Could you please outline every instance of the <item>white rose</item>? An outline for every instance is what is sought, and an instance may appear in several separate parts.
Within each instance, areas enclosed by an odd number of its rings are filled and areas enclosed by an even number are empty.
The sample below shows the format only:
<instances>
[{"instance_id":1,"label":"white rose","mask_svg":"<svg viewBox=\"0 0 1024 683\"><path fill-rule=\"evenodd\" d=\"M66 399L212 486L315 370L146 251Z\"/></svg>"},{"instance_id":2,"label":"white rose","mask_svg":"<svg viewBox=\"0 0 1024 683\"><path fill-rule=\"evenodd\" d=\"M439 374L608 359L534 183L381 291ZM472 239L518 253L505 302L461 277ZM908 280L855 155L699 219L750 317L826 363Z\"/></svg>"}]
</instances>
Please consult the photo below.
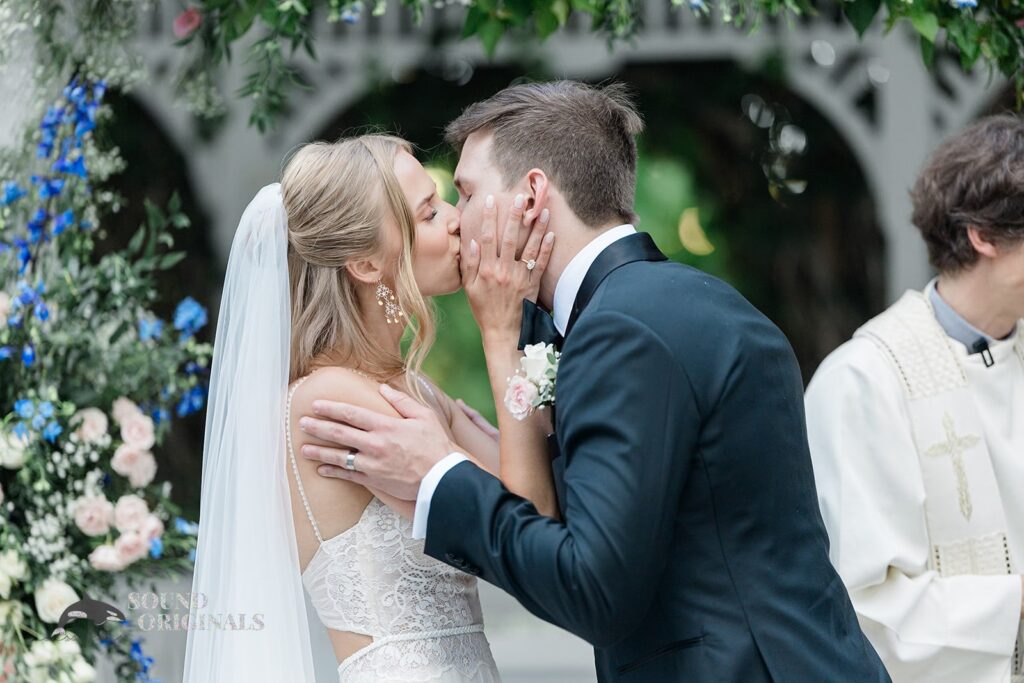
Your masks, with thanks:
<instances>
[{"instance_id":1,"label":"white rose","mask_svg":"<svg viewBox=\"0 0 1024 683\"><path fill-rule=\"evenodd\" d=\"M0 598L7 599L10 597L10 592L12 584L11 578L6 574L0 571Z\"/></svg>"},{"instance_id":2,"label":"white rose","mask_svg":"<svg viewBox=\"0 0 1024 683\"><path fill-rule=\"evenodd\" d=\"M91 566L100 571L114 572L122 570L124 566L117 551L112 544L103 544L92 551L88 558Z\"/></svg>"},{"instance_id":3,"label":"white rose","mask_svg":"<svg viewBox=\"0 0 1024 683\"><path fill-rule=\"evenodd\" d=\"M517 375L511 378L504 400L505 405L516 420L522 420L529 416L533 409L534 403L539 395L536 386L524 377Z\"/></svg>"},{"instance_id":4,"label":"white rose","mask_svg":"<svg viewBox=\"0 0 1024 683\"><path fill-rule=\"evenodd\" d=\"M31 652L34 656L37 663L43 665L55 662L59 660L59 653L55 644L49 640L37 640L32 643Z\"/></svg>"},{"instance_id":5,"label":"white rose","mask_svg":"<svg viewBox=\"0 0 1024 683\"><path fill-rule=\"evenodd\" d=\"M86 444L98 444L106 434L108 430L109 425L107 417L104 412L96 408L85 408L77 412L72 419L72 424L79 423L76 432L79 438Z\"/></svg>"},{"instance_id":6,"label":"white rose","mask_svg":"<svg viewBox=\"0 0 1024 683\"><path fill-rule=\"evenodd\" d=\"M119 424L123 424L126 419L133 415L142 415L141 411L135 403L126 397L120 397L114 401L111 413L115 421Z\"/></svg>"},{"instance_id":7,"label":"white rose","mask_svg":"<svg viewBox=\"0 0 1024 683\"><path fill-rule=\"evenodd\" d=\"M67 584L61 581L49 578L35 591L35 605L40 619L46 623L57 623L64 610L70 605L79 600L78 594Z\"/></svg>"},{"instance_id":8,"label":"white rose","mask_svg":"<svg viewBox=\"0 0 1024 683\"><path fill-rule=\"evenodd\" d=\"M7 320L10 312L11 304L10 296L4 292L0 292L0 329L7 327Z\"/></svg>"},{"instance_id":9,"label":"white rose","mask_svg":"<svg viewBox=\"0 0 1024 683\"><path fill-rule=\"evenodd\" d=\"M115 524L118 530L123 533L130 531L139 530L149 514L148 506L142 498L133 494L129 494L121 497L115 506L114 515Z\"/></svg>"},{"instance_id":10,"label":"white rose","mask_svg":"<svg viewBox=\"0 0 1024 683\"><path fill-rule=\"evenodd\" d=\"M24 465L26 458L26 452L29 441L27 437L20 437L12 433L8 434L0 433L0 464L8 469L18 469Z\"/></svg>"},{"instance_id":11,"label":"white rose","mask_svg":"<svg viewBox=\"0 0 1024 683\"><path fill-rule=\"evenodd\" d=\"M96 680L97 674L95 669L87 662L83 659L79 659L74 663L72 670L72 676L74 683L92 683Z\"/></svg>"},{"instance_id":12,"label":"white rose","mask_svg":"<svg viewBox=\"0 0 1024 683\"><path fill-rule=\"evenodd\" d=\"M81 653L81 649L75 640L69 638L57 641L56 646L61 659L68 660L75 660Z\"/></svg>"},{"instance_id":13,"label":"white rose","mask_svg":"<svg viewBox=\"0 0 1024 683\"><path fill-rule=\"evenodd\" d=\"M149 484L154 479L157 469L156 459L150 451L143 451L135 462L128 474L129 481L133 487L143 487Z\"/></svg>"},{"instance_id":14,"label":"white rose","mask_svg":"<svg viewBox=\"0 0 1024 683\"><path fill-rule=\"evenodd\" d=\"M15 601L0 602L0 627L8 625L15 629L22 623L23 617L20 603Z\"/></svg>"},{"instance_id":15,"label":"white rose","mask_svg":"<svg viewBox=\"0 0 1024 683\"><path fill-rule=\"evenodd\" d=\"M75 523L82 532L89 536L99 536L107 533L114 516L114 507L104 496L85 496L76 500L74 504L74 515Z\"/></svg>"},{"instance_id":16,"label":"white rose","mask_svg":"<svg viewBox=\"0 0 1024 683\"><path fill-rule=\"evenodd\" d=\"M27 573L27 566L25 562L14 549L10 549L0 554L0 573L4 573L14 581L18 581L24 578Z\"/></svg>"},{"instance_id":17,"label":"white rose","mask_svg":"<svg viewBox=\"0 0 1024 683\"><path fill-rule=\"evenodd\" d=\"M544 344L534 344L524 346L525 357L521 359L521 366L525 374L526 379L536 382L542 382L545 378L544 374L550 365L548 355L548 347Z\"/></svg>"},{"instance_id":18,"label":"white rose","mask_svg":"<svg viewBox=\"0 0 1024 683\"><path fill-rule=\"evenodd\" d=\"M138 531L129 531L121 534L115 542L114 547L122 564L126 566L145 557L148 553L149 549L149 543Z\"/></svg>"},{"instance_id":19,"label":"white rose","mask_svg":"<svg viewBox=\"0 0 1024 683\"><path fill-rule=\"evenodd\" d=\"M121 438L127 444L143 451L150 449L155 443L155 429L153 421L149 416L140 413L129 415L121 422Z\"/></svg>"}]
</instances>

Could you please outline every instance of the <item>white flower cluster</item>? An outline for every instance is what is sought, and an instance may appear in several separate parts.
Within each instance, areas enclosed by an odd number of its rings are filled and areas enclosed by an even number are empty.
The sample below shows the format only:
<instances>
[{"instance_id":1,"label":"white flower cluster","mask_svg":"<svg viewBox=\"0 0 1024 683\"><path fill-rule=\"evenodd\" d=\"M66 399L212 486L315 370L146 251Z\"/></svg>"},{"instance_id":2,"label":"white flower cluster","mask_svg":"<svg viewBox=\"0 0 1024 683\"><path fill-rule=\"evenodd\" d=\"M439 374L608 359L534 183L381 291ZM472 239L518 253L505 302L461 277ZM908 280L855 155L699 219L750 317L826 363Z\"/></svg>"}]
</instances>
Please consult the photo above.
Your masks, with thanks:
<instances>
[{"instance_id":1,"label":"white flower cluster","mask_svg":"<svg viewBox=\"0 0 1024 683\"><path fill-rule=\"evenodd\" d=\"M66 503L63 494L59 492L52 492L40 507L43 511L28 509L25 513L28 524L28 531L25 548L29 555L39 564L49 564L60 556L68 551Z\"/></svg>"},{"instance_id":2,"label":"white flower cluster","mask_svg":"<svg viewBox=\"0 0 1024 683\"><path fill-rule=\"evenodd\" d=\"M32 643L31 649L21 658L25 683L93 683L97 677L96 671L84 658L76 641L72 639L63 639L55 642L50 640L38 640Z\"/></svg>"},{"instance_id":3,"label":"white flower cluster","mask_svg":"<svg viewBox=\"0 0 1024 683\"><path fill-rule=\"evenodd\" d=\"M28 569L26 562L13 548L0 553L0 598L6 600L10 597L12 586L26 577Z\"/></svg>"}]
</instances>

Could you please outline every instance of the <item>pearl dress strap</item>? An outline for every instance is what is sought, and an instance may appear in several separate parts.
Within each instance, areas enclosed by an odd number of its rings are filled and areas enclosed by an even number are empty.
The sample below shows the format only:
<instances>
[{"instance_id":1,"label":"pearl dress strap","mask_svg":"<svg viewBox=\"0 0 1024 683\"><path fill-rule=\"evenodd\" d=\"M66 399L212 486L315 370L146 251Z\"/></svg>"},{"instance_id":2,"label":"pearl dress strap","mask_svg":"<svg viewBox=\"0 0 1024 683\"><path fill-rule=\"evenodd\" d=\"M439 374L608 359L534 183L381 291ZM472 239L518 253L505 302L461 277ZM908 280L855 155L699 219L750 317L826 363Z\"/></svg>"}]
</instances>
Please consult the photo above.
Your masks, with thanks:
<instances>
[{"instance_id":1,"label":"pearl dress strap","mask_svg":"<svg viewBox=\"0 0 1024 683\"><path fill-rule=\"evenodd\" d=\"M286 404L286 431L287 445L292 468L296 480L297 488L301 498L307 516L313 529L319 544L323 544L324 540L316 523L300 477L294 452L292 436L291 418L290 420L292 399L295 392L304 381L311 375L307 375L297 381L289 393Z\"/></svg>"}]
</instances>

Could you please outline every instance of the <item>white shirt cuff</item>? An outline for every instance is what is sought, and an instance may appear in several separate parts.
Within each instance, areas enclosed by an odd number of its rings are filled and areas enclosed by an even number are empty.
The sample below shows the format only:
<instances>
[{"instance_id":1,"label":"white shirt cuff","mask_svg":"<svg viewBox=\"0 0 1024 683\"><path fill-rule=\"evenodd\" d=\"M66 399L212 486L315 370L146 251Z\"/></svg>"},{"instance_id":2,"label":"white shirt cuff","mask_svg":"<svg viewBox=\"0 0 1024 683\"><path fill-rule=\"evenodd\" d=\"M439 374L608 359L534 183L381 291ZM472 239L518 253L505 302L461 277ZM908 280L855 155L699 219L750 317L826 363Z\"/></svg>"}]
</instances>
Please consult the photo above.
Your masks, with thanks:
<instances>
[{"instance_id":1,"label":"white shirt cuff","mask_svg":"<svg viewBox=\"0 0 1024 683\"><path fill-rule=\"evenodd\" d=\"M451 469L462 462L469 459L460 453L453 452L434 465L428 472L421 482L417 497L413 520L412 539L426 539L427 525L432 497L443 476Z\"/></svg>"}]
</instances>

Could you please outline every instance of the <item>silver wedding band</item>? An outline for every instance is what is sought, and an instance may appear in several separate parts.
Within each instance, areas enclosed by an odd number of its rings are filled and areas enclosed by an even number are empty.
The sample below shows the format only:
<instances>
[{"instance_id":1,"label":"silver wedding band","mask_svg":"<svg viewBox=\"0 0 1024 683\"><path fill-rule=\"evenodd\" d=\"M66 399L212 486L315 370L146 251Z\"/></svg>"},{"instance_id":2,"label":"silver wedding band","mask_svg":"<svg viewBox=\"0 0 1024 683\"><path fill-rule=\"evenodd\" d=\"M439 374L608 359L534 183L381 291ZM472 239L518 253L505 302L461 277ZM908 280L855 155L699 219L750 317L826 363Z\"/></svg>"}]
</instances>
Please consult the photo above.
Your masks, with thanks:
<instances>
[{"instance_id":1,"label":"silver wedding band","mask_svg":"<svg viewBox=\"0 0 1024 683\"><path fill-rule=\"evenodd\" d=\"M531 259L526 262L526 266L528 271L533 271L536 266L537 265L536 260L532 259Z\"/></svg>"},{"instance_id":2,"label":"silver wedding band","mask_svg":"<svg viewBox=\"0 0 1024 683\"><path fill-rule=\"evenodd\" d=\"M350 471L357 471L355 464L355 460L357 453L351 452L347 454L345 463L344 468Z\"/></svg>"}]
</instances>

